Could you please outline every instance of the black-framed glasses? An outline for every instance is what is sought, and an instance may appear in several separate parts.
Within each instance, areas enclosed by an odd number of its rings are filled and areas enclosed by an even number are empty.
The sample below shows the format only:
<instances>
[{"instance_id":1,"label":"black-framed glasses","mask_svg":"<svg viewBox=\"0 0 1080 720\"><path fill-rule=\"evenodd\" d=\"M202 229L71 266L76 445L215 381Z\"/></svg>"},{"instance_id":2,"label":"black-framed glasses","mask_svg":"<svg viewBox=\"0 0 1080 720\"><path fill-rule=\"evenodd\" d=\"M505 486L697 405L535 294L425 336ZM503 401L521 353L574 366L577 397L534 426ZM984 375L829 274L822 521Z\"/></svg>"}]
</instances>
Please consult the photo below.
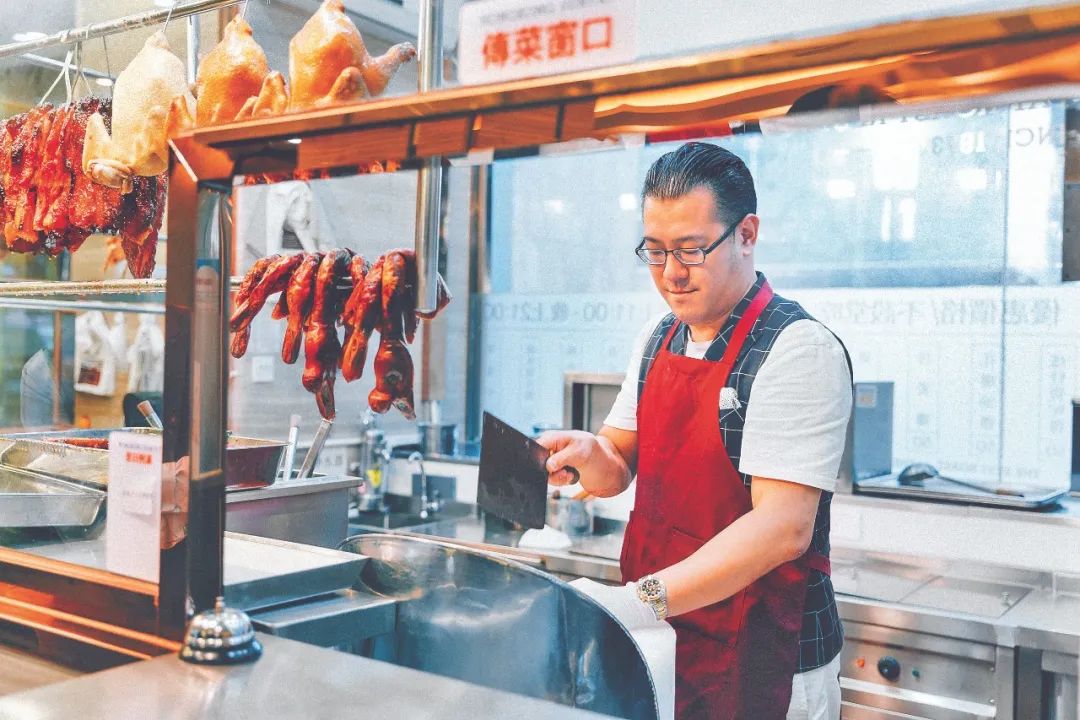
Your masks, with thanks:
<instances>
[{"instance_id":1,"label":"black-framed glasses","mask_svg":"<svg viewBox=\"0 0 1080 720\"><path fill-rule=\"evenodd\" d=\"M672 250L668 250L657 248L646 248L644 238L634 252L646 264L659 266L666 264L668 254L673 255L677 261L686 266L690 266L703 264L707 255L728 239L741 224L746 214L735 223L730 226L715 242L704 248L679 248Z\"/></svg>"}]
</instances>

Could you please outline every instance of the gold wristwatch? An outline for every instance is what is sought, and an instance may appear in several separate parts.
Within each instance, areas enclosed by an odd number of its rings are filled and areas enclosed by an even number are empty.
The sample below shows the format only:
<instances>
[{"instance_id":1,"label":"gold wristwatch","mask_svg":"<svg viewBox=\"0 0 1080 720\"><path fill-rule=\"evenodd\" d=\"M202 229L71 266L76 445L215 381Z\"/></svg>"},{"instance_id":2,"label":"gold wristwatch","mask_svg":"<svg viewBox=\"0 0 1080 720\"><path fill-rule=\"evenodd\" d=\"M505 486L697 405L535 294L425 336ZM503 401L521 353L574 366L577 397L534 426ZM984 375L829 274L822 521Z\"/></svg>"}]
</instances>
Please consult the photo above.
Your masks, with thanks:
<instances>
[{"instance_id":1,"label":"gold wristwatch","mask_svg":"<svg viewBox=\"0 0 1080 720\"><path fill-rule=\"evenodd\" d=\"M664 621L668 614L668 608L666 586L662 580L650 574L640 579L636 584L636 590L638 598L652 609L658 621Z\"/></svg>"}]
</instances>

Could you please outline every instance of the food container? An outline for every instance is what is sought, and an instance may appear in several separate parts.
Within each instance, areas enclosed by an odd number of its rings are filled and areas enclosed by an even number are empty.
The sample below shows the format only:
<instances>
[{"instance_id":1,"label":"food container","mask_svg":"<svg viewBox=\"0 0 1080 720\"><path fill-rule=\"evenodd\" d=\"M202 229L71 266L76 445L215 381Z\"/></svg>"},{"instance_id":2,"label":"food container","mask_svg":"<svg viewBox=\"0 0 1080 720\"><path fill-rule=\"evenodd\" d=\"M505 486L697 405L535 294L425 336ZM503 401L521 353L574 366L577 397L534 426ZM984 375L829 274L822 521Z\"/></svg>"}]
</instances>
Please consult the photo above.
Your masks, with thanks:
<instances>
[{"instance_id":1,"label":"food container","mask_svg":"<svg viewBox=\"0 0 1080 720\"><path fill-rule=\"evenodd\" d=\"M87 440L107 440L112 430L78 430L12 434L0 437L0 467L27 469L39 474L100 488L106 487L108 480L108 450L65 444L64 439ZM265 487L274 482L286 446L285 442L230 436L226 452L226 475L228 489L238 489ZM145 434L159 434L160 432L147 427L117 429L121 431Z\"/></svg>"},{"instance_id":2,"label":"food container","mask_svg":"<svg viewBox=\"0 0 1080 720\"><path fill-rule=\"evenodd\" d=\"M572 537L591 535L594 531L594 512L591 499L578 499L562 496L557 493L548 498L546 511L545 524Z\"/></svg>"},{"instance_id":3,"label":"food container","mask_svg":"<svg viewBox=\"0 0 1080 720\"><path fill-rule=\"evenodd\" d=\"M105 497L104 492L36 474L26 470L0 469L0 528L51 527L85 527L93 524L96 520Z\"/></svg>"}]
</instances>

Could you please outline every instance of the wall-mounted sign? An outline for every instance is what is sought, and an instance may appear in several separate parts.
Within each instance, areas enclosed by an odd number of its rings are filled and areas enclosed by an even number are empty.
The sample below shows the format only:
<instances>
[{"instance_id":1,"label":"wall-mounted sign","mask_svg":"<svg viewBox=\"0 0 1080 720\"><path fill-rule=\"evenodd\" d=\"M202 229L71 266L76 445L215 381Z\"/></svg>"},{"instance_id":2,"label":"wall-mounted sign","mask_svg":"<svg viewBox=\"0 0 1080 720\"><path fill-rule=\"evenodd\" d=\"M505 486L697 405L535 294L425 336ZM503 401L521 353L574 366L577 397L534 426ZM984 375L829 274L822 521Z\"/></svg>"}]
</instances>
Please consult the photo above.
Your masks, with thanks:
<instances>
[{"instance_id":1,"label":"wall-mounted sign","mask_svg":"<svg viewBox=\"0 0 1080 720\"><path fill-rule=\"evenodd\" d=\"M636 3L617 0L484 0L463 4L461 12L458 57L460 79L463 84L477 84L574 71L629 62L634 59L636 48Z\"/></svg>"}]
</instances>

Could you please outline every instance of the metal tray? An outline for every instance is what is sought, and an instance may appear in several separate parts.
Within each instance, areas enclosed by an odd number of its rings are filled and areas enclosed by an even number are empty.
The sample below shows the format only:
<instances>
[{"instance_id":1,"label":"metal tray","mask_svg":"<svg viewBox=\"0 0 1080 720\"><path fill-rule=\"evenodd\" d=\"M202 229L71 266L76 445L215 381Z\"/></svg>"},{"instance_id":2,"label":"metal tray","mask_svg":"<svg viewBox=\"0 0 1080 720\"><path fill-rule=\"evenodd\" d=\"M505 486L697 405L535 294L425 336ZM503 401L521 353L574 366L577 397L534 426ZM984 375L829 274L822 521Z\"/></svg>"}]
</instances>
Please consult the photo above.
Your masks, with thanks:
<instances>
[{"instance_id":1,"label":"metal tray","mask_svg":"<svg viewBox=\"0 0 1080 720\"><path fill-rule=\"evenodd\" d=\"M96 430L75 430L9 434L0 437L0 468L26 469L38 474L100 488L106 487L108 480L108 451L67 445L55 440L66 438L107 439L112 429ZM226 453L226 472L227 486L231 489L240 489L266 487L274 482L286 446L285 442L230 436ZM115 429L120 431L144 434L159 434L159 431L144 427Z\"/></svg>"},{"instance_id":2,"label":"metal tray","mask_svg":"<svg viewBox=\"0 0 1080 720\"><path fill-rule=\"evenodd\" d=\"M900 485L896 473L860 481L856 484L855 492L859 494L970 504L1028 510L1036 510L1052 505L1069 491L1064 488L1058 489L1036 488L1016 488L1020 495L1002 495L981 491L968 486L960 485L941 478L928 478L922 486Z\"/></svg>"},{"instance_id":3,"label":"metal tray","mask_svg":"<svg viewBox=\"0 0 1080 720\"><path fill-rule=\"evenodd\" d=\"M0 468L0 527L84 527L94 524L105 498L104 492L19 469Z\"/></svg>"},{"instance_id":4,"label":"metal tray","mask_svg":"<svg viewBox=\"0 0 1080 720\"><path fill-rule=\"evenodd\" d=\"M322 595L353 586L357 581L367 558L351 553L269 538L260 537L227 531L224 535L223 581L226 602L230 606L249 611Z\"/></svg>"}]
</instances>

